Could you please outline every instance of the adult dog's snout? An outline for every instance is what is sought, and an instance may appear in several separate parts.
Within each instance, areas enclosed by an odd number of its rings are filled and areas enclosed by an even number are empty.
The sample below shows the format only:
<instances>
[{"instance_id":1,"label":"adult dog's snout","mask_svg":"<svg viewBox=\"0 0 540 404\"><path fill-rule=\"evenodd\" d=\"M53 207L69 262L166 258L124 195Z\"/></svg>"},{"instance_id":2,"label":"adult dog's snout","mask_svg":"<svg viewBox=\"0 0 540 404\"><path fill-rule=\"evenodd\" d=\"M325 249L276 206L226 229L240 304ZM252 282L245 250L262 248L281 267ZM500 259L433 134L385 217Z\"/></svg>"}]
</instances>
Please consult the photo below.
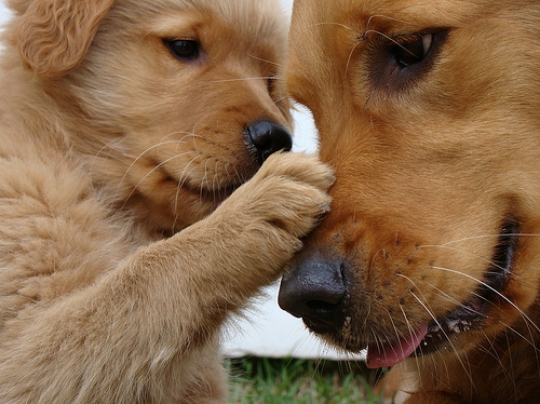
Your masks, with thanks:
<instances>
[{"instance_id":1,"label":"adult dog's snout","mask_svg":"<svg viewBox=\"0 0 540 404\"><path fill-rule=\"evenodd\" d=\"M280 307L297 317L301 317L307 326L314 331L323 334L333 333L341 329L345 321L345 310L348 294L346 282L343 275L342 266L339 261L317 257L312 257L305 260L299 261L297 266L284 274L281 284L278 300Z\"/></svg>"},{"instance_id":2,"label":"adult dog's snout","mask_svg":"<svg viewBox=\"0 0 540 404\"><path fill-rule=\"evenodd\" d=\"M278 151L290 151L293 145L292 140L292 136L286 128L279 124L269 120L260 120L246 127L245 131L246 141L248 145L253 151L259 165L262 165L267 158L272 154Z\"/></svg>"}]
</instances>

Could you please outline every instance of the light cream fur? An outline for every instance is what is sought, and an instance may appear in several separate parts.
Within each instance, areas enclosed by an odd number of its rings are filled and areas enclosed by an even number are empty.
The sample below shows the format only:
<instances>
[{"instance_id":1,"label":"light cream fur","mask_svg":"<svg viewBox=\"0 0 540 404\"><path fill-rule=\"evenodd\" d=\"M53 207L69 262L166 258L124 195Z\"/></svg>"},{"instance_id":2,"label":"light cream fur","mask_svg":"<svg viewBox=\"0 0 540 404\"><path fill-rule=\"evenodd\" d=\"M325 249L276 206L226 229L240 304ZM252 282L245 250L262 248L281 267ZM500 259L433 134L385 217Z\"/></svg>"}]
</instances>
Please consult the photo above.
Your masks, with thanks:
<instances>
[{"instance_id":1,"label":"light cream fur","mask_svg":"<svg viewBox=\"0 0 540 404\"><path fill-rule=\"evenodd\" d=\"M310 156L287 154L272 155L259 171L244 141L244 127L262 118L290 126L289 104L270 77L276 76L285 54L286 19L274 0L9 0L15 15L5 31L0 69L0 403L83 403L225 403L226 384L219 353L218 334L229 313L241 310L251 296L278 277L282 267L301 246L300 238L312 229L330 201L325 191L333 182L330 170ZM205 55L190 63L176 59L162 42L162 38L199 40Z\"/></svg>"}]
</instances>

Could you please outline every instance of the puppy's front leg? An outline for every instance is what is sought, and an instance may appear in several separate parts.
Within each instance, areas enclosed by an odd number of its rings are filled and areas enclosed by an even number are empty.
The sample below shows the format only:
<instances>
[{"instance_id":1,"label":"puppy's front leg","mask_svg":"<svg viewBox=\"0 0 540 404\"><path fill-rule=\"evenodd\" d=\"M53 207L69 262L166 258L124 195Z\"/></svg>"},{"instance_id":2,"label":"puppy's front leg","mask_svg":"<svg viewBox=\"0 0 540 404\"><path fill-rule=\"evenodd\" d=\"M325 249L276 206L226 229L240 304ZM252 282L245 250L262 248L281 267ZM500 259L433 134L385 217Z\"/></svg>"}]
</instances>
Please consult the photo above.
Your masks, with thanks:
<instances>
[{"instance_id":1,"label":"puppy's front leg","mask_svg":"<svg viewBox=\"0 0 540 404\"><path fill-rule=\"evenodd\" d=\"M219 328L229 313L242 307L248 298L277 277L282 266L300 246L300 239L316 224L317 218L326 210L329 199L325 192L334 179L327 167L306 156L283 154L271 156L255 177L239 189L209 217L169 239L142 248L95 284L34 309L22 313L5 328L0 347L0 402L16 403L165 403L180 402L183 393L192 388L198 375L194 373L209 344L211 352Z\"/></svg>"},{"instance_id":2,"label":"puppy's front leg","mask_svg":"<svg viewBox=\"0 0 540 404\"><path fill-rule=\"evenodd\" d=\"M215 306L235 310L245 304L245 299L253 295L260 287L268 284L277 278L283 266L301 246L300 238L312 229L321 215L327 210L330 200L325 191L333 183L333 177L327 167L313 159L302 155L284 154L270 157L255 177L239 189L208 218L187 229L180 235L182 242L175 244L180 251L172 253L177 257L186 257L196 251L197 255L182 264L190 267L205 284L205 288L212 284L215 289L212 293L202 293L200 300L202 311ZM217 300L203 302L204 297ZM195 265L201 267L197 271Z\"/></svg>"}]
</instances>

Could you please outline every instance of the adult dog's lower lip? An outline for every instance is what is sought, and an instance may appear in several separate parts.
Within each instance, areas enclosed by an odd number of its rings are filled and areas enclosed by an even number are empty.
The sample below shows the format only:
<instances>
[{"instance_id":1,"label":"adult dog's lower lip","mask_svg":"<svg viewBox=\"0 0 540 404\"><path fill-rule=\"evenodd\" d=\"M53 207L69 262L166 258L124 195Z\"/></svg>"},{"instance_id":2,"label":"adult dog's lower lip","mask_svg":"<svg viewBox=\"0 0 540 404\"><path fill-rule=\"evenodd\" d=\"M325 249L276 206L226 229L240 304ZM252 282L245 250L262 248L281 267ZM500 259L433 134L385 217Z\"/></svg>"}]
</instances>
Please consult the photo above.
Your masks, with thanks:
<instances>
[{"instance_id":1,"label":"adult dog's lower lip","mask_svg":"<svg viewBox=\"0 0 540 404\"><path fill-rule=\"evenodd\" d=\"M393 342L368 346L367 357L367 365L371 368L392 366L412 355L419 356L435 352L448 342L451 335L467 332L479 325L486 316L490 303L494 301L504 288L511 273L518 241L519 227L515 221L508 221L502 228L490 267L483 281L471 298L457 309L449 313L443 317L419 328L411 334Z\"/></svg>"},{"instance_id":2,"label":"adult dog's lower lip","mask_svg":"<svg viewBox=\"0 0 540 404\"><path fill-rule=\"evenodd\" d=\"M480 325L485 318L491 302L493 302L505 287L511 274L518 242L519 225L513 220L509 220L503 225L490 267L485 276L484 280L470 299L457 309L443 317L429 324L427 335L423 338L415 352L416 355L428 354L436 351L449 340L451 335L467 332Z\"/></svg>"}]
</instances>

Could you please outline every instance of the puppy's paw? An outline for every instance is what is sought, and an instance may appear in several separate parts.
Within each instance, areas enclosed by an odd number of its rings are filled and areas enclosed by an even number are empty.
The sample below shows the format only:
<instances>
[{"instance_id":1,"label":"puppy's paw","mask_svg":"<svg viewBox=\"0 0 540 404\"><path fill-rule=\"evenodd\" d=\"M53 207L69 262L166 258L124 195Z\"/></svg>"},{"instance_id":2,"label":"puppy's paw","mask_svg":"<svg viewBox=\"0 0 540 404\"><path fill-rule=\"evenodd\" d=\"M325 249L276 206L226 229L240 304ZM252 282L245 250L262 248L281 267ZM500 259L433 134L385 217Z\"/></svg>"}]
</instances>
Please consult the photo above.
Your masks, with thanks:
<instances>
[{"instance_id":1,"label":"puppy's paw","mask_svg":"<svg viewBox=\"0 0 540 404\"><path fill-rule=\"evenodd\" d=\"M302 153L275 153L269 157L254 178L255 180L262 179L272 176L285 176L300 182L309 184L321 190L326 191L332 186L335 181L332 169L315 157Z\"/></svg>"},{"instance_id":2,"label":"puppy's paw","mask_svg":"<svg viewBox=\"0 0 540 404\"><path fill-rule=\"evenodd\" d=\"M329 211L331 198L326 191L331 187L335 180L332 170L315 157L294 153L278 153L269 157L255 176L240 188L224 203L237 212L233 215L245 220L245 226L252 227L256 224L265 226L274 230L282 230L297 241L313 229L322 215Z\"/></svg>"}]
</instances>

